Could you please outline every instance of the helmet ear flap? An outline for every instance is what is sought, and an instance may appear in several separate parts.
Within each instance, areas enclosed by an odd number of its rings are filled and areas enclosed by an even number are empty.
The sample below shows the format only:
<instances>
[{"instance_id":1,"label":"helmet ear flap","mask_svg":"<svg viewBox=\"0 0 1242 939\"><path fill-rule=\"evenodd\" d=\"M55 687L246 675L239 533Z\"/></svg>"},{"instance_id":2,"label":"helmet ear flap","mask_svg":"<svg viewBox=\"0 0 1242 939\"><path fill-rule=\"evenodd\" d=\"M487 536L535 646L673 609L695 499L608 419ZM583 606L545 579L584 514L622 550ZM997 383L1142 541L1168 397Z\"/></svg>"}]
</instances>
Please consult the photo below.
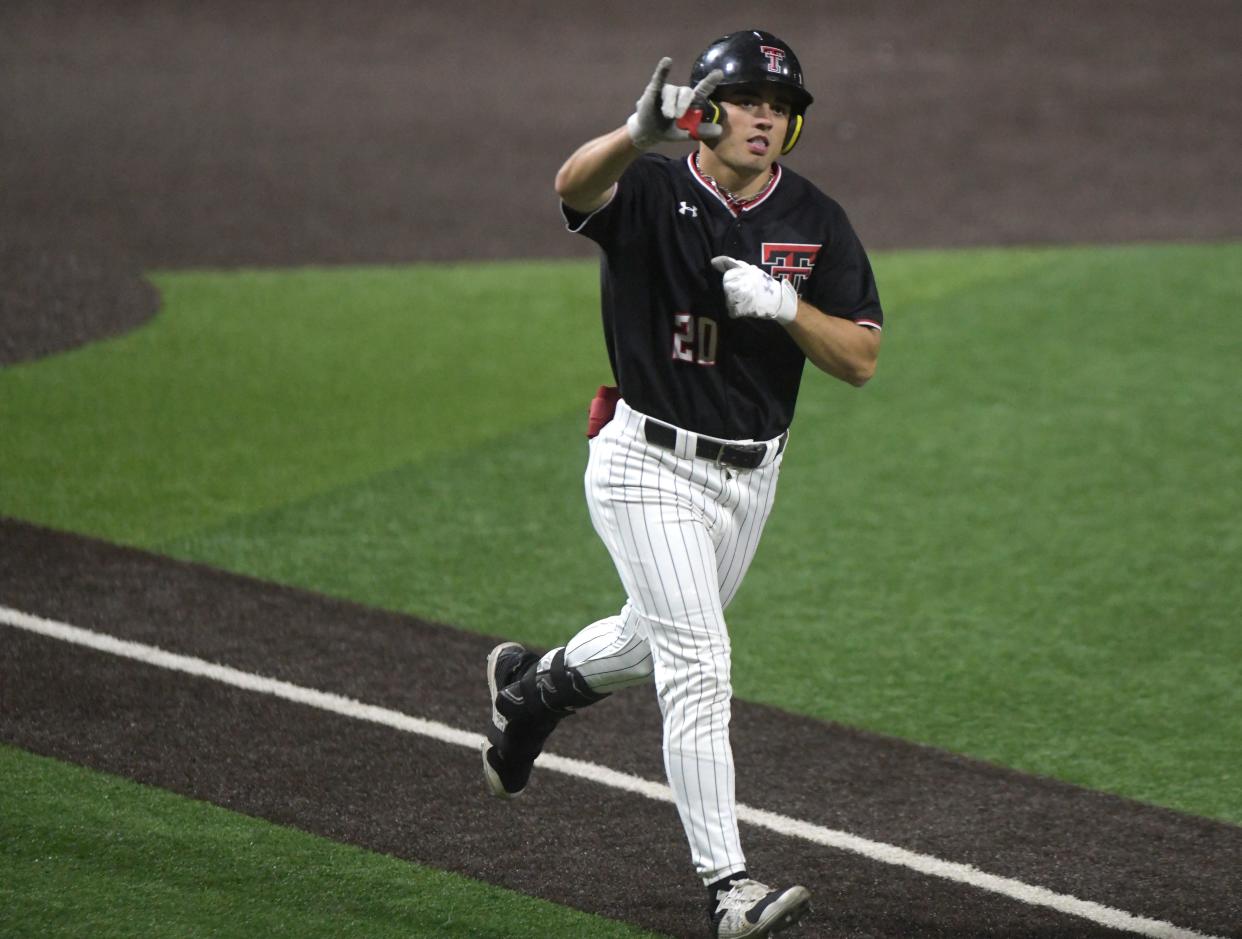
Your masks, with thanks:
<instances>
[{"instance_id":1,"label":"helmet ear flap","mask_svg":"<svg viewBox=\"0 0 1242 939\"><path fill-rule=\"evenodd\" d=\"M803 115L799 113L791 115L785 140L781 150L781 154L785 155L791 152L798 140L803 128Z\"/></svg>"}]
</instances>

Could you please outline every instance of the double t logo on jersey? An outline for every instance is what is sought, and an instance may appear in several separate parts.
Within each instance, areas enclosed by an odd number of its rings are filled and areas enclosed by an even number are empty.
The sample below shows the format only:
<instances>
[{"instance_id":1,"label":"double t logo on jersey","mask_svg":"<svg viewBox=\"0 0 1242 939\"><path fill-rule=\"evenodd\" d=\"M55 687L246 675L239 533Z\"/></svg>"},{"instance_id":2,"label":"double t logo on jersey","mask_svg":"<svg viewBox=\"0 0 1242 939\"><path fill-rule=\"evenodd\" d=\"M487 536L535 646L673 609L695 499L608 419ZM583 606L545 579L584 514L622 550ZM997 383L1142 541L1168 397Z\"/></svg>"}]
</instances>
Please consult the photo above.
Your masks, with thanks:
<instances>
[{"instance_id":1,"label":"double t logo on jersey","mask_svg":"<svg viewBox=\"0 0 1242 939\"><path fill-rule=\"evenodd\" d=\"M761 265L769 270L772 277L788 280L800 291L806 277L810 275L822 245L814 244L766 243L761 244Z\"/></svg>"}]
</instances>

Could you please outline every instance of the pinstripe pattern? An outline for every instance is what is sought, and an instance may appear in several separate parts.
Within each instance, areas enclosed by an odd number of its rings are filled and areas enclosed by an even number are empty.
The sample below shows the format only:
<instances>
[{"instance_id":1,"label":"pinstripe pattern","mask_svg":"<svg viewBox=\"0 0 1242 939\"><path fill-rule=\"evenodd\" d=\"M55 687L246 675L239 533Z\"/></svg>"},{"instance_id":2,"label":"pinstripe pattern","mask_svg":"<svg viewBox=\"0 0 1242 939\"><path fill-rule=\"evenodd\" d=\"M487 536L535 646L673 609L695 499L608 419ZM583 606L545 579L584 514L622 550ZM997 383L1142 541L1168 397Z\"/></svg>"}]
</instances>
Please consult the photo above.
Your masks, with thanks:
<instances>
[{"instance_id":1,"label":"pinstripe pattern","mask_svg":"<svg viewBox=\"0 0 1242 939\"><path fill-rule=\"evenodd\" d=\"M588 625L566 647L566 664L576 668L594 691L610 691L654 679L663 717L665 767L698 873L707 884L746 867L736 821L734 767L729 739L731 649L724 614L751 562L772 505L781 458L773 444L764 465L754 470L727 469L689 455L688 435L680 434L677 452L647 444L643 431L645 417L620 401L614 418L593 441L585 481L592 523L611 554L628 597L620 613Z\"/></svg>"}]
</instances>

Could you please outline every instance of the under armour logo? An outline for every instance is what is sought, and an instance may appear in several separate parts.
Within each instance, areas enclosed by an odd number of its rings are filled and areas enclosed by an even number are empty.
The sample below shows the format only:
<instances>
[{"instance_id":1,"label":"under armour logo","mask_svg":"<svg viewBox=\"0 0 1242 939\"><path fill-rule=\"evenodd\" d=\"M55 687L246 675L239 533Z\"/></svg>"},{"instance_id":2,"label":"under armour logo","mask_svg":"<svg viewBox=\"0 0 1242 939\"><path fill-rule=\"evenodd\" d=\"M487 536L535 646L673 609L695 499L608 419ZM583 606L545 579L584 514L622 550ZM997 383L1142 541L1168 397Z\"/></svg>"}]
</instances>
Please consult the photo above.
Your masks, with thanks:
<instances>
[{"instance_id":1,"label":"under armour logo","mask_svg":"<svg viewBox=\"0 0 1242 939\"><path fill-rule=\"evenodd\" d=\"M678 212L683 215L687 215L694 218L697 218L697 207L691 205L685 201L680 201Z\"/></svg>"}]
</instances>

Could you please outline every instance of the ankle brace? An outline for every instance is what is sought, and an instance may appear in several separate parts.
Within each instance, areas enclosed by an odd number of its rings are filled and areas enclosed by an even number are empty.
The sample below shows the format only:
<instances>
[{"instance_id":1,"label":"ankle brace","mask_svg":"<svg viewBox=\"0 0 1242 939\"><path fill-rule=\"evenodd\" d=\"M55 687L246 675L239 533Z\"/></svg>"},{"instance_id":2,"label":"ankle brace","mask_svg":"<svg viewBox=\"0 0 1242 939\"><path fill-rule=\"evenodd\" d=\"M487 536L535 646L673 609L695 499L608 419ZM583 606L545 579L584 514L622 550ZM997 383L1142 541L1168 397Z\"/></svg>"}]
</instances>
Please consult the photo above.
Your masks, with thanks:
<instances>
[{"instance_id":1,"label":"ankle brace","mask_svg":"<svg viewBox=\"0 0 1242 939\"><path fill-rule=\"evenodd\" d=\"M544 722L549 721L555 722L609 695L592 692L577 669L564 665L564 648L558 648L549 661L548 656L529 664L498 697L497 708L509 720Z\"/></svg>"}]
</instances>

